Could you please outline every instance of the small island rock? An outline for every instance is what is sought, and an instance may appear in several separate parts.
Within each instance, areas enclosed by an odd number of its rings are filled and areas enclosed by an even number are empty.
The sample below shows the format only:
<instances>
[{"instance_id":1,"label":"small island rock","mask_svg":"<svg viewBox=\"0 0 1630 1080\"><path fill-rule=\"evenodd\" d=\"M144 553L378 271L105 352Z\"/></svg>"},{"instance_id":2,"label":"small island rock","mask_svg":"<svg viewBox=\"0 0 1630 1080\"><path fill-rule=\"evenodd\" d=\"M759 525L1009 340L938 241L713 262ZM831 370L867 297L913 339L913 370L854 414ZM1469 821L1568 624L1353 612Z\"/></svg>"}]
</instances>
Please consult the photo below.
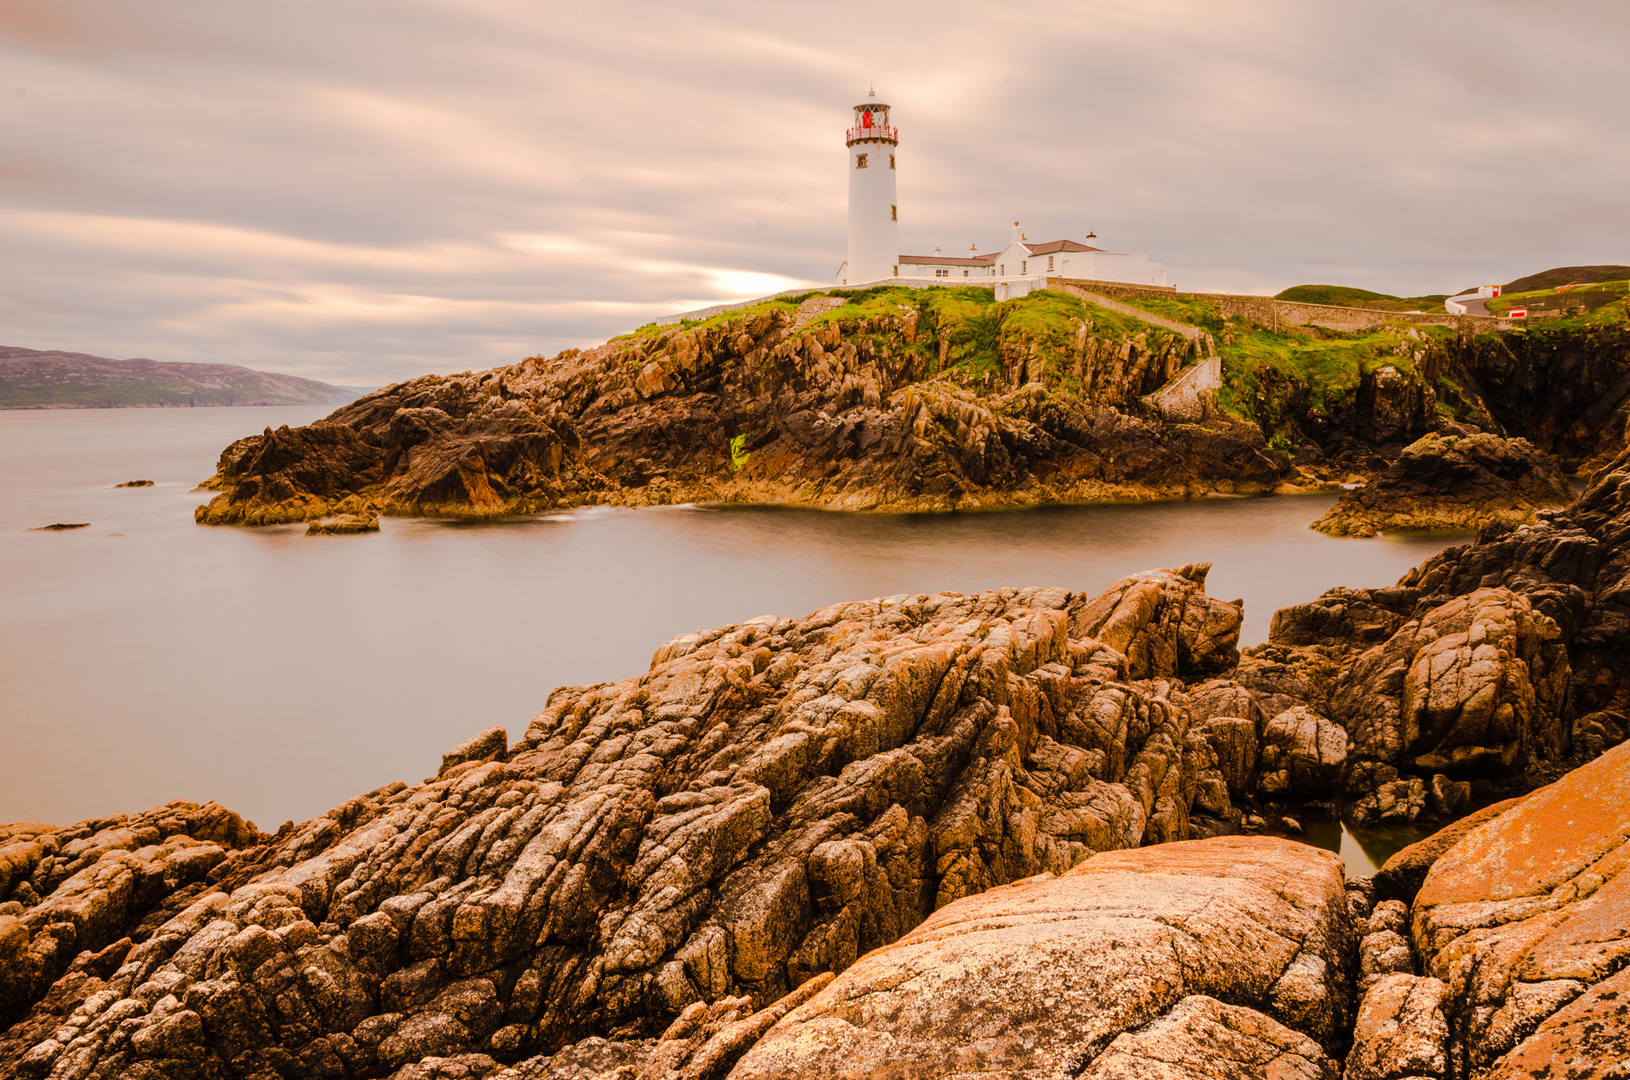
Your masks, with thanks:
<instances>
[{"instance_id":1,"label":"small island rock","mask_svg":"<svg viewBox=\"0 0 1630 1080\"><path fill-rule=\"evenodd\" d=\"M307 526L306 535L348 535L379 531L380 527L377 513L369 511L354 513L347 513L325 520L312 522Z\"/></svg>"}]
</instances>

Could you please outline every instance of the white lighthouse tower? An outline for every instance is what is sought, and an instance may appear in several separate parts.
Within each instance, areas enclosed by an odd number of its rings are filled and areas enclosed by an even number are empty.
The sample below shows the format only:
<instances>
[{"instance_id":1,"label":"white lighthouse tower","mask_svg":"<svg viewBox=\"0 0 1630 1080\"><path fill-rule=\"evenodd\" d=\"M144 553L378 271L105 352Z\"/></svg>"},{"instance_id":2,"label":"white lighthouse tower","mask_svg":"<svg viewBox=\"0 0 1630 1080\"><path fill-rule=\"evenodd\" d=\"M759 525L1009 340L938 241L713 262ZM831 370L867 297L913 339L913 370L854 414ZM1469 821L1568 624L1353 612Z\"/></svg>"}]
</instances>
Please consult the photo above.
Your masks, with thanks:
<instances>
[{"instance_id":1,"label":"white lighthouse tower","mask_svg":"<svg viewBox=\"0 0 1630 1080\"><path fill-rule=\"evenodd\" d=\"M889 106L877 101L874 89L863 103L855 106L854 126L847 131L849 182L847 262L842 276L844 284L861 283L897 276L899 252L897 234L896 173L897 130L889 124Z\"/></svg>"}]
</instances>

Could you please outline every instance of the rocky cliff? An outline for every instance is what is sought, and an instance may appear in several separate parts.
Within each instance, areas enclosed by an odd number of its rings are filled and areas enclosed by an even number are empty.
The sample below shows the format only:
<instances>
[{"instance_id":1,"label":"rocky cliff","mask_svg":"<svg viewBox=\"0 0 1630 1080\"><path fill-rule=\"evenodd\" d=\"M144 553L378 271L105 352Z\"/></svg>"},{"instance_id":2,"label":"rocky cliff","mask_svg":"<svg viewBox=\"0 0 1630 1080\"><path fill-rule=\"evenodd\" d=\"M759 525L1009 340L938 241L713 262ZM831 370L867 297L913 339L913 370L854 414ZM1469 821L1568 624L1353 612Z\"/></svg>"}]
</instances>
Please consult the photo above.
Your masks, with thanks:
<instances>
[{"instance_id":1,"label":"rocky cliff","mask_svg":"<svg viewBox=\"0 0 1630 1080\"><path fill-rule=\"evenodd\" d=\"M1266 491L1291 474L1286 456L1268 451L1257 427L1219 413L1200 423L1169 424L1140 398L1161 388L1207 343L1054 292L996 305L987 290L876 289L845 298L815 295L799 303L776 301L694 326L654 327L595 348L479 373L417 379L370 395L305 429L268 431L227 448L212 484L224 492L198 514L200 522L250 524L306 519L366 506L388 513L488 516L587 502L759 501L858 509L913 510L1183 494L1204 490Z\"/></svg>"},{"instance_id":2,"label":"rocky cliff","mask_svg":"<svg viewBox=\"0 0 1630 1080\"><path fill-rule=\"evenodd\" d=\"M695 323L649 327L597 347L481 372L426 377L380 390L305 428L270 430L228 446L209 485L222 492L196 515L204 523L256 525L352 512L476 517L522 514L579 503L770 502L848 509L926 510L1266 491L1376 474L1421 436L1442 429L1526 437L1570 467L1605 460L1623 447L1630 358L1623 332L1608 326L1513 331L1461 340L1448 328L1400 326L1349 334L1309 327L1264 328L1199 301L1137 300L1113 310L1052 290L997 304L988 289L882 289L772 301ZM1204 360L1207 390L1172 410L1173 391Z\"/></svg>"}]
</instances>

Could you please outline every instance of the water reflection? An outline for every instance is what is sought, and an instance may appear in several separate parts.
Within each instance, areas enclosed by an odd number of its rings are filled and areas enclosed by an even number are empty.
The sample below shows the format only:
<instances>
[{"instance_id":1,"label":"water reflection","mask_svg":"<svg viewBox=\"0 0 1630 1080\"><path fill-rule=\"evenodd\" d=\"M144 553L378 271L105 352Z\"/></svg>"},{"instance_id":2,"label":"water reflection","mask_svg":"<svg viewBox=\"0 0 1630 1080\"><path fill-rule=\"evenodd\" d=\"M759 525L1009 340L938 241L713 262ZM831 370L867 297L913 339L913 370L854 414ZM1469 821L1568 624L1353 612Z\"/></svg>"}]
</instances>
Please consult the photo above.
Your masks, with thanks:
<instances>
[{"instance_id":1,"label":"water reflection","mask_svg":"<svg viewBox=\"0 0 1630 1080\"><path fill-rule=\"evenodd\" d=\"M1437 826L1404 824L1357 827L1341 821L1302 819L1304 841L1315 846L1338 853L1342 857L1348 879L1372 875L1398 851L1432 834Z\"/></svg>"},{"instance_id":2,"label":"water reflection","mask_svg":"<svg viewBox=\"0 0 1630 1080\"><path fill-rule=\"evenodd\" d=\"M227 442L269 424L309 422L322 411L289 408L0 412L0 685L5 701L0 760L19 763L0 792L0 821L32 818L57 822L141 808L170 798L217 799L268 827L318 813L378 784L426 776L446 748L495 723L519 735L553 687L627 678L644 670L655 647L678 634L767 614L800 615L835 602L904 593L1052 584L1093 591L1134 570L1211 560L1210 593L1246 601L1245 643L1264 640L1273 611L1337 585L1384 585L1450 541L1442 536L1339 541L1306 528L1334 499L1325 495L950 515L878 516L775 509L592 509L482 527L390 518L374 536L306 538L300 525L251 530L195 527L190 511L208 495L192 491ZM25 531L53 521L92 521L92 528L59 534ZM114 490L113 483L153 478L154 488Z\"/></svg>"}]
</instances>

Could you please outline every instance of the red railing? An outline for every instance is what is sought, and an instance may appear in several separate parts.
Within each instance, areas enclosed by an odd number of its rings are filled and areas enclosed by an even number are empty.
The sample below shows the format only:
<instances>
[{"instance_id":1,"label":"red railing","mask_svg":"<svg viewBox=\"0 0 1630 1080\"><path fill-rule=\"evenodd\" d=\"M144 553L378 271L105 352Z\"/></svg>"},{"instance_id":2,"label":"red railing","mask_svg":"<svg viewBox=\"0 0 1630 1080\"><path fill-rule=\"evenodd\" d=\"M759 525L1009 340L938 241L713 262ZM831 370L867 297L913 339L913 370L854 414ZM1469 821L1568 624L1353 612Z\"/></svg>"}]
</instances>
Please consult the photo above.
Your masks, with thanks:
<instances>
[{"instance_id":1,"label":"red railing","mask_svg":"<svg viewBox=\"0 0 1630 1080\"><path fill-rule=\"evenodd\" d=\"M880 140L898 143L898 133L896 128L882 125L875 125L868 127L858 127L847 129L846 140L850 143L862 140Z\"/></svg>"}]
</instances>

